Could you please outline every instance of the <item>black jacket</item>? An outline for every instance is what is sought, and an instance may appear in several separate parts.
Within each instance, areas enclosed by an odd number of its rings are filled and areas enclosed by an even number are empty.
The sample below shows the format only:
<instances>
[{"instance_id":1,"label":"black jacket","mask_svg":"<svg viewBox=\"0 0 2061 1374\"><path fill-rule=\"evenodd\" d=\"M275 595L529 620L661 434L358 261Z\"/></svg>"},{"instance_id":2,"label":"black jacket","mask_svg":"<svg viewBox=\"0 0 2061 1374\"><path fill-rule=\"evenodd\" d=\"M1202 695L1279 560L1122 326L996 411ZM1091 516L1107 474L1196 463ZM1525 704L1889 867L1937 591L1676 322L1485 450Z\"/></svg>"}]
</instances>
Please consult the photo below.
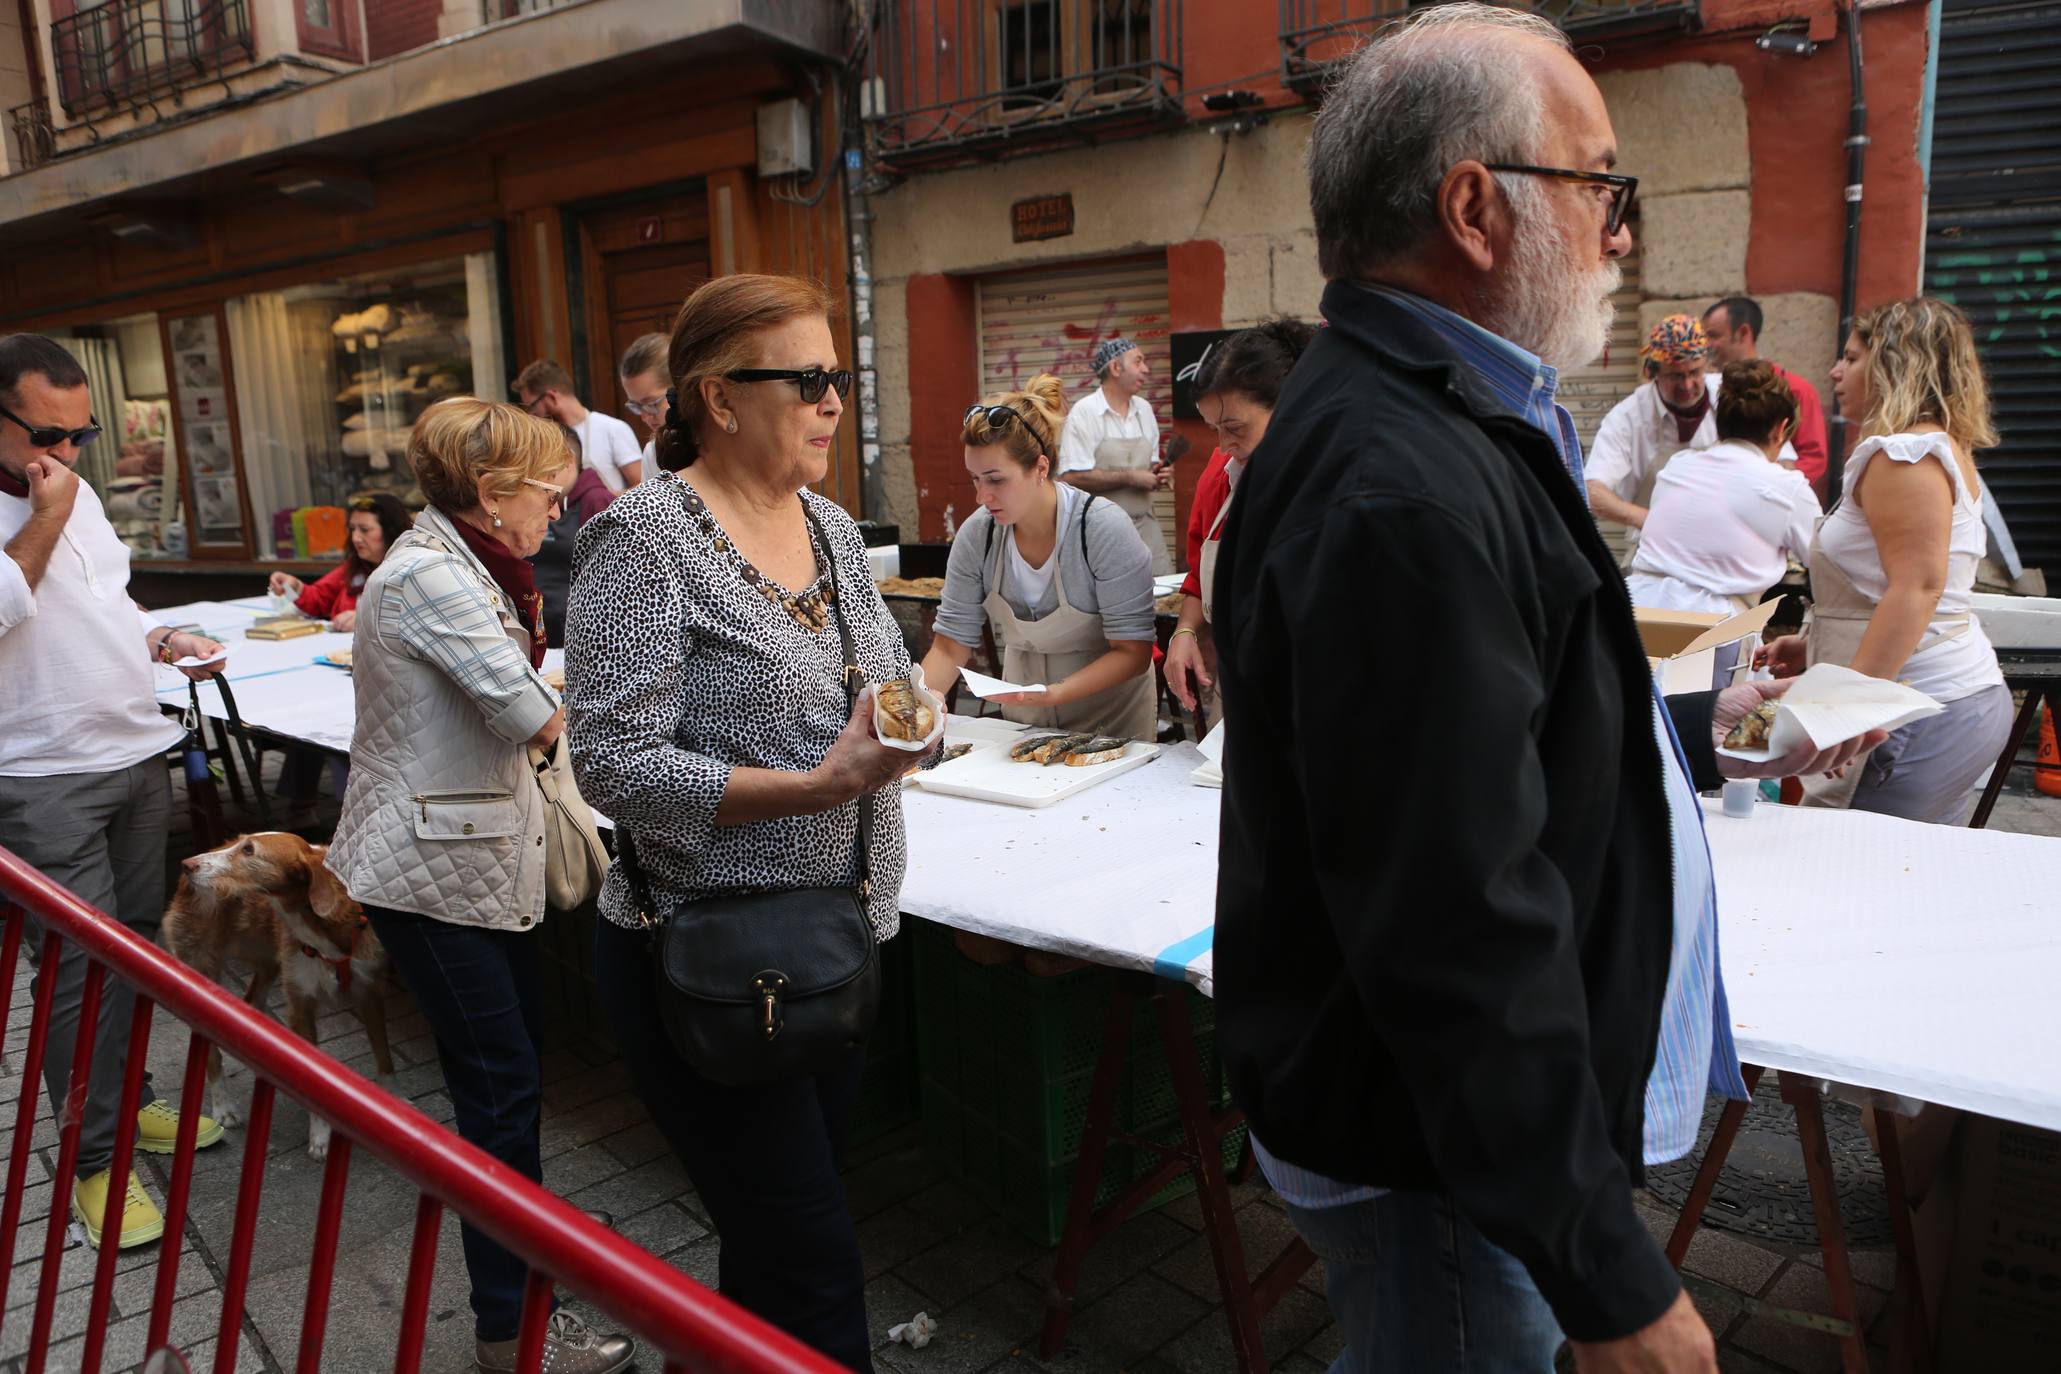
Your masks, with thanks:
<instances>
[{"instance_id":1,"label":"black jacket","mask_svg":"<svg viewBox=\"0 0 2061 1374\"><path fill-rule=\"evenodd\" d=\"M1643 1086L1654 1058L1671 944L1672 850L1662 759L1651 726L1651 678L1623 582L1551 440L1502 408L1435 332L1397 304L1337 283L1323 297L1328 321L1292 375L1231 514L1218 566L1215 622L1228 727L1215 955L1218 1036L1234 1096L1274 1155L1343 1181L1448 1191L1473 1225L1524 1263L1570 1338L1614 1339L1650 1323L1675 1299L1680 1282L1632 1208L1640 1168ZM1670 702L1702 786L1715 784L1708 695Z\"/></svg>"}]
</instances>

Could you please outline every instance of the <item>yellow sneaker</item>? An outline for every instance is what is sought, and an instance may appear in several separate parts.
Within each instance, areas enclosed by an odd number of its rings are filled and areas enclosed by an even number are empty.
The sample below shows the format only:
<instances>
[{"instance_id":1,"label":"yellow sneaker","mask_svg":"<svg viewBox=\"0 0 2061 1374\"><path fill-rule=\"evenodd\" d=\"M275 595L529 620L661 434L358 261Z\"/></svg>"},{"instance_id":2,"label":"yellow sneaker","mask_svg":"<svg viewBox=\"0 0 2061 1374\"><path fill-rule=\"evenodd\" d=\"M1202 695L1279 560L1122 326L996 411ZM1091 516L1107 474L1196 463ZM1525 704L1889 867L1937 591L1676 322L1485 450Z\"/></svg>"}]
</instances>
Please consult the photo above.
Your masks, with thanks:
<instances>
[{"instance_id":1,"label":"yellow sneaker","mask_svg":"<svg viewBox=\"0 0 2061 1374\"><path fill-rule=\"evenodd\" d=\"M139 1177L132 1170L126 1190L117 1248L129 1248L161 1238L165 1229L163 1217L144 1189ZM73 1216L82 1224L92 1245L99 1246L108 1202L111 1169L102 1171L75 1184L72 1205Z\"/></svg>"},{"instance_id":2,"label":"yellow sneaker","mask_svg":"<svg viewBox=\"0 0 2061 1374\"><path fill-rule=\"evenodd\" d=\"M179 1122L178 1113L163 1099L158 1099L139 1110L137 1118L138 1136L135 1148L149 1153L168 1154L175 1152ZM196 1148L205 1148L218 1142L224 1137L224 1128L212 1118L200 1116L194 1144Z\"/></svg>"}]
</instances>

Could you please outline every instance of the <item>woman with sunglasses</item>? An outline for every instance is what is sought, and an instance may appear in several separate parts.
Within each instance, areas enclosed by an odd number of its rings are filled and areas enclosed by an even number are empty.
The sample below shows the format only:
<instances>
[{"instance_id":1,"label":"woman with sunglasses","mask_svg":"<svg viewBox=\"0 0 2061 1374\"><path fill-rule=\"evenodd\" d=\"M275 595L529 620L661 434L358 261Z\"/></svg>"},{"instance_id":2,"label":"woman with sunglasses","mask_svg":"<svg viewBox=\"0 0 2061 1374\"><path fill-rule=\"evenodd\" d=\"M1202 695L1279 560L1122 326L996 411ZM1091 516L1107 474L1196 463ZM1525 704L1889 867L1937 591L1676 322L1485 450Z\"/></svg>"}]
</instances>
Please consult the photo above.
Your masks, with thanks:
<instances>
[{"instance_id":1,"label":"woman with sunglasses","mask_svg":"<svg viewBox=\"0 0 2061 1374\"><path fill-rule=\"evenodd\" d=\"M1005 718L1019 723L1112 737L1151 740L1156 734L1157 708L1152 671L1154 638L1151 557L1127 514L1113 503L1055 480L1053 446L1064 421L1064 384L1052 375L1039 375L1025 389L990 396L967 412L962 429L966 465L980 506L955 533L931 647L923 662L925 682L940 692L970 663L985 625L992 625L1002 655L1001 674L1009 682L1047 689L995 696Z\"/></svg>"},{"instance_id":2,"label":"woman with sunglasses","mask_svg":"<svg viewBox=\"0 0 2061 1374\"><path fill-rule=\"evenodd\" d=\"M527 751L554 746L564 728L564 710L538 672L545 648L541 603L529 565L573 475L575 461L556 423L525 414L518 406L464 397L430 405L412 429L406 457L430 505L369 578L358 606L353 655L356 721L342 814L325 862L357 902L432 1030L460 1135L523 1177L540 1182L542 981L538 928L545 916L545 808ZM461 1226L480 1371L513 1370L527 1276L527 1263L470 1223ZM567 1309L550 1316L544 1363L562 1374L611 1374L629 1365L635 1349L627 1337L597 1333ZM328 1134L311 1130L311 1149Z\"/></svg>"},{"instance_id":3,"label":"woman with sunglasses","mask_svg":"<svg viewBox=\"0 0 2061 1374\"><path fill-rule=\"evenodd\" d=\"M864 1264L837 1168L858 1099L865 1051L855 1046L827 1072L733 1086L708 1079L673 1047L655 999L652 944L638 912L737 893L855 885L866 843L867 911L878 940L895 935L905 846L898 776L921 756L891 748L874 737L871 688L847 702L844 636L867 683L906 677L911 665L898 628L873 583L860 531L839 506L807 489L825 478L853 374L836 366L828 292L812 279L732 273L701 285L679 310L669 346L670 406L653 450L660 475L621 495L581 531L565 627L572 756L584 798L616 822L619 853L634 852L644 907L623 864L613 866L601 897L595 958L598 997L637 1091L690 1177L720 1239L723 1295L852 1369L871 1369Z\"/></svg>"}]
</instances>

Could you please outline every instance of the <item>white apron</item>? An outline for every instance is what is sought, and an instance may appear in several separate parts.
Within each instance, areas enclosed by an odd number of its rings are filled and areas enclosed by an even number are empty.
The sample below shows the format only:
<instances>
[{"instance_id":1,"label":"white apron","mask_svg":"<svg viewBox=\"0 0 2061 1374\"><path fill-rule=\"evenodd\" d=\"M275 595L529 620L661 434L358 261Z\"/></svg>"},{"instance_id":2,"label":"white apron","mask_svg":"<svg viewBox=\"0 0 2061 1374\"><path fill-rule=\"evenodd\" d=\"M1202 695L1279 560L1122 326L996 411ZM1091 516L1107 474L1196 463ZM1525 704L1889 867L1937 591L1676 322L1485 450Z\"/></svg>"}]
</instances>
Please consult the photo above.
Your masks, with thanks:
<instances>
[{"instance_id":1,"label":"white apron","mask_svg":"<svg viewBox=\"0 0 2061 1374\"><path fill-rule=\"evenodd\" d=\"M1222 533L1235 496L1235 483L1227 492L1225 500L1216 515L1201 547L1198 577L1203 616L1206 623L1213 623L1214 578L1222 541Z\"/></svg>"},{"instance_id":2,"label":"white apron","mask_svg":"<svg viewBox=\"0 0 2061 1374\"><path fill-rule=\"evenodd\" d=\"M1054 567L1054 584L1059 604L1051 614L1034 621L1018 617L1002 591L1003 549L999 540L988 570L989 593L982 604L1002 646L1002 676L1007 682L1055 684L1109 652L1101 615L1074 608L1067 597L1064 567ZM1157 708L1153 673L1148 666L1146 673L1076 703L1059 707L1003 706L1004 719L1033 726L1147 741L1157 736ZM1051 557L1061 557L1057 542Z\"/></svg>"},{"instance_id":3,"label":"white apron","mask_svg":"<svg viewBox=\"0 0 2061 1374\"><path fill-rule=\"evenodd\" d=\"M1823 518L1811 543L1809 564L1813 603L1805 621L1807 667L1822 662L1851 666L1877 605L1857 587L1822 547ZM1862 765L1854 765L1839 779L1820 775L1802 778L1805 806L1845 809L1850 806L1862 774ZM1912 651L1913 655L1965 632L1971 619L1966 612L1933 617L1939 621L1956 622L1954 629L1941 633L1928 633Z\"/></svg>"},{"instance_id":4,"label":"white apron","mask_svg":"<svg viewBox=\"0 0 2061 1374\"><path fill-rule=\"evenodd\" d=\"M1156 578L1172 573L1172 562L1163 530L1153 510L1153 492L1127 488L1107 493L1107 497L1130 517L1152 560L1151 571ZM1097 468L1110 471L1149 470L1157 455L1157 446L1153 438L1141 436L1136 438L1106 438L1097 445L1094 456Z\"/></svg>"}]
</instances>

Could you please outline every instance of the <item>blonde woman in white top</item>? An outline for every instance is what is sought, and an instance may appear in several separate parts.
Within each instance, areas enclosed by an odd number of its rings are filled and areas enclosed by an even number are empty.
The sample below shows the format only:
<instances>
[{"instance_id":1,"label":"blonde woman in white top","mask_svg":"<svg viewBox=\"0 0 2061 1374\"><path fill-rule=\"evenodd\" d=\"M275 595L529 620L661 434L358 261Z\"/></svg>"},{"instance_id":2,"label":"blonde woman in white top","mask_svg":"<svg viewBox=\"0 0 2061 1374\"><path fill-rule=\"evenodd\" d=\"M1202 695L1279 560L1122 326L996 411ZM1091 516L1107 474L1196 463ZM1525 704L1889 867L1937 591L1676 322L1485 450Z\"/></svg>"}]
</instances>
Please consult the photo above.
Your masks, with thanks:
<instances>
[{"instance_id":1,"label":"blonde woman in white top","mask_svg":"<svg viewBox=\"0 0 2061 1374\"><path fill-rule=\"evenodd\" d=\"M1844 780L1807 780L1808 803L1850 807L1936 823L1957 823L2004 744L2012 708L1995 654L1970 608L1976 568L1986 545L1973 451L1996 444L1984 378L1968 322L1951 304L1922 297L1882 306L1859 317L1831 376L1843 413L1863 417L1862 439L1847 462L1839 502L1821 526L1812 550L1813 612L1808 635L1778 638L1756 658L1784 677L1820 661L1847 664L1859 672L1907 683L1937 700L1946 711L1901 729Z\"/></svg>"}]
</instances>

